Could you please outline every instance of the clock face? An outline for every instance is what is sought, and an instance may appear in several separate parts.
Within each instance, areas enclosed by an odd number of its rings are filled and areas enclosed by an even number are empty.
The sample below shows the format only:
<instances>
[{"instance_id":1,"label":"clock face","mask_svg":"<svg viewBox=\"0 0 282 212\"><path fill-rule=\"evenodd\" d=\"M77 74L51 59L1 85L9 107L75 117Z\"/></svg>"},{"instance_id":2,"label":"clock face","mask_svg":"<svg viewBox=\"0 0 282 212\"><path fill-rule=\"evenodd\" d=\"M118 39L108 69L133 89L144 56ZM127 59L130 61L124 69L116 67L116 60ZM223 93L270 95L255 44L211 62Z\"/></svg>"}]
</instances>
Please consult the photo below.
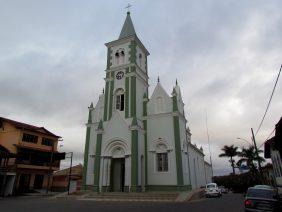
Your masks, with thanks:
<instances>
[{"instance_id":1,"label":"clock face","mask_svg":"<svg viewBox=\"0 0 282 212\"><path fill-rule=\"evenodd\" d=\"M118 73L117 71L116 78L117 79L119 80L123 78L124 74L124 72L120 71Z\"/></svg>"}]
</instances>

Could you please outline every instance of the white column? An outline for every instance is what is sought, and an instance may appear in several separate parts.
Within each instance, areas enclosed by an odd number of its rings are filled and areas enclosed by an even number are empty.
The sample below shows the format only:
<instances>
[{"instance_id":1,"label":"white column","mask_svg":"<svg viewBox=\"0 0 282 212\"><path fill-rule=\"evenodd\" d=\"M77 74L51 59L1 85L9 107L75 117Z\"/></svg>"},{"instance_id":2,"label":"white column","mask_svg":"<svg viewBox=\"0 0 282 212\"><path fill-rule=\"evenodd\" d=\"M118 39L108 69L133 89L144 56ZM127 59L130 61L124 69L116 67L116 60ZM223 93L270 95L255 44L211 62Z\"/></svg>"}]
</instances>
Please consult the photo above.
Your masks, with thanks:
<instances>
[{"instance_id":1,"label":"white column","mask_svg":"<svg viewBox=\"0 0 282 212\"><path fill-rule=\"evenodd\" d=\"M131 157L129 156L125 156L125 186L130 186L131 184Z\"/></svg>"}]
</instances>

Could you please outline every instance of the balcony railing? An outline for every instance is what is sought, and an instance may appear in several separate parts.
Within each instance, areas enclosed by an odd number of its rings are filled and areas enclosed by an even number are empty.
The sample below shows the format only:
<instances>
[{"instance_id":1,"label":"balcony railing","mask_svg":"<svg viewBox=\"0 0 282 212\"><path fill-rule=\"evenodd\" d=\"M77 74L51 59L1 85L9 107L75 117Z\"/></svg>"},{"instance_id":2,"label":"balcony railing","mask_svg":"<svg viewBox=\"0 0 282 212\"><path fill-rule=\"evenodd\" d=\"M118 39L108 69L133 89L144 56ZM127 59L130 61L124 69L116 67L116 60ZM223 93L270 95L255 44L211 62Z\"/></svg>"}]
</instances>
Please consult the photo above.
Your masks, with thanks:
<instances>
[{"instance_id":1,"label":"balcony railing","mask_svg":"<svg viewBox=\"0 0 282 212\"><path fill-rule=\"evenodd\" d=\"M51 165L50 162L46 162L34 161L24 160L20 160L16 162L18 163L16 164L29 165L40 166L49 167ZM52 163L52 167L54 167L59 168L60 164L60 162L58 161L56 161Z\"/></svg>"},{"instance_id":2,"label":"balcony railing","mask_svg":"<svg viewBox=\"0 0 282 212\"><path fill-rule=\"evenodd\" d=\"M10 165L8 166L0 166L0 172L14 172L16 168L15 167L14 165Z\"/></svg>"}]
</instances>

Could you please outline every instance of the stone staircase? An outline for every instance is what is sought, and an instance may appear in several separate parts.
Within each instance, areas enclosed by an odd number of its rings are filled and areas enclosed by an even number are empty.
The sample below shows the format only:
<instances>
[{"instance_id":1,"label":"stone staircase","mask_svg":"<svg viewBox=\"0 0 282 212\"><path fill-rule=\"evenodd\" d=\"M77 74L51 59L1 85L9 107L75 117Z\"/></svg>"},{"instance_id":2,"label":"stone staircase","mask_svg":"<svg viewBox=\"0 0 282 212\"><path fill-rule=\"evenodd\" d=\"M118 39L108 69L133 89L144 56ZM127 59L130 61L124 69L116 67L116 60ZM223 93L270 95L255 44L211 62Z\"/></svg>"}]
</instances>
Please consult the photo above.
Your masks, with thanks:
<instances>
[{"instance_id":1,"label":"stone staircase","mask_svg":"<svg viewBox=\"0 0 282 212\"><path fill-rule=\"evenodd\" d=\"M93 192L83 197L83 200L104 201L106 201L113 202L111 201L130 202L175 202L180 193L177 192L141 192L137 193L129 192L131 193L119 192L115 192L95 193Z\"/></svg>"}]
</instances>

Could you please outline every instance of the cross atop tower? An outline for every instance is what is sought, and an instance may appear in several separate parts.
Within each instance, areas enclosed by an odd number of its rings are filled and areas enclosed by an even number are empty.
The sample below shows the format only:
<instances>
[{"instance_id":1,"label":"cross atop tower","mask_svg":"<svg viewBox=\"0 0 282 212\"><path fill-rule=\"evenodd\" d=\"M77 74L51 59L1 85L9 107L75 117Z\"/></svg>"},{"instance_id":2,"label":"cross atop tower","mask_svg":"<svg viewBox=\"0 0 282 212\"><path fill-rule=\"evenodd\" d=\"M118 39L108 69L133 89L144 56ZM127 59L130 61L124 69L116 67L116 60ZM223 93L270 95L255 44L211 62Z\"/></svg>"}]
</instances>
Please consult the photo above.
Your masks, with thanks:
<instances>
[{"instance_id":1,"label":"cross atop tower","mask_svg":"<svg viewBox=\"0 0 282 212\"><path fill-rule=\"evenodd\" d=\"M124 8L126 8L128 13L130 13L130 8L132 5L131 6L128 2L128 5Z\"/></svg>"}]
</instances>

